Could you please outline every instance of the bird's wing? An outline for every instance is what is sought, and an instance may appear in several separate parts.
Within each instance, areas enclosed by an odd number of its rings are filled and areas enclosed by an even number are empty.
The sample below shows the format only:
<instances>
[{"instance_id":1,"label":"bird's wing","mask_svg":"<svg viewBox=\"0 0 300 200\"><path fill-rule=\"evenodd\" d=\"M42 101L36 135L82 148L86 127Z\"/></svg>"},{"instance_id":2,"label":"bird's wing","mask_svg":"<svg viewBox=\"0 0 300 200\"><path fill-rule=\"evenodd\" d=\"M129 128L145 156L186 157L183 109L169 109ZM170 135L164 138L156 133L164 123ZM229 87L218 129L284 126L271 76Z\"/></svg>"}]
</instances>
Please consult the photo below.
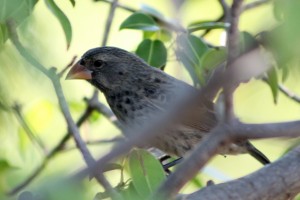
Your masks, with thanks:
<instances>
[{"instance_id":1,"label":"bird's wing","mask_svg":"<svg viewBox=\"0 0 300 200\"><path fill-rule=\"evenodd\" d=\"M208 100L201 100L192 110L187 116L189 116L181 120L182 124L187 127L198 130L202 132L208 132L216 125L217 121L214 111L214 103ZM160 86L164 91L159 93L155 96L150 96L145 98L148 104L155 108L159 111L165 111L174 99L178 98L178 92L179 94L178 87L182 88L186 90L190 90L193 92L197 92L197 90L191 86L186 84L182 82L176 82L176 85L172 86L168 85L166 87Z\"/></svg>"}]
</instances>

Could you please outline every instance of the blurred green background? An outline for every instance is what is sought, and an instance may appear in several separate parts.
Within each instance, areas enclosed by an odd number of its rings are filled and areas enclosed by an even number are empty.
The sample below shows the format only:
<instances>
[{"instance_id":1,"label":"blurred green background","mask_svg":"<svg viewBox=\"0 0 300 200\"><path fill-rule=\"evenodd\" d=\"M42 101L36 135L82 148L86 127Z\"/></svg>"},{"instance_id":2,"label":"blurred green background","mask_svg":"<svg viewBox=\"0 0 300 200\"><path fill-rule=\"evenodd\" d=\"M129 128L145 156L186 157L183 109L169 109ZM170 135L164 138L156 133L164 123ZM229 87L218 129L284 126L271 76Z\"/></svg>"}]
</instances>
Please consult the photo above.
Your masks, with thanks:
<instances>
[{"instance_id":1,"label":"blurred green background","mask_svg":"<svg viewBox=\"0 0 300 200\"><path fill-rule=\"evenodd\" d=\"M90 0L77 0L74 8L69 1L55 1L70 20L73 31L73 38L69 49L67 50L65 37L62 28L57 19L47 8L45 2L40 0L35 6L33 12L18 28L21 41L38 60L47 67L54 66L60 70L64 68L71 60L74 55L80 56L86 51L91 48L100 46L109 9L109 4ZM8 40L0 49L0 98L3 105L12 106L16 102L21 105L24 116L33 131L45 144L49 151L61 138L66 131L66 124L59 110L56 96L49 80L26 62ZM1 199L7 199L4 194L17 184L26 178L39 164L43 160L44 154L28 138L13 113L1 108L0 113L0 191L3 195ZM259 80L253 80L240 86L235 94L235 110L237 115L243 122L256 123L295 120L300 118L300 105L279 93L278 104L274 104L270 87L265 83ZM198 20L216 20L223 12L217 0L187 0L182 7L180 13L175 13L171 6L172 0L135 0L127 1L123 0L119 2L137 9L143 4L150 5L168 17L180 18L184 26ZM199 175L200 180L204 184L211 179L217 183L245 175L256 170L262 166L249 155L240 155L238 156L216 156ZM28 188L34 188L51 177L76 171L85 165L80 154L77 150L70 150L59 154L47 164L46 168ZM116 46L131 51L135 51L143 36L140 31L132 30L119 30L120 23L132 13L117 8L111 31L109 35L108 46ZM273 16L273 8L271 4L267 4L247 12L241 16L240 29L254 34L272 28L277 23ZM78 118L80 114L85 108L83 98L91 96L93 89L86 81L68 81L62 80L62 85L74 119ZM95 113L81 128L82 137L87 140L104 139L112 138L120 134L119 130L112 125L107 119L99 114ZM253 141L255 145L273 161L277 159L293 144L293 140L283 139ZM184 67L178 64L173 56L169 55L166 71L178 78L191 83L190 78ZM292 91L300 95L300 87L297 87L300 74L298 68L291 68L290 75L284 84ZM223 45L224 30L218 29L208 34L205 39L215 45ZM105 144L94 146L89 146L96 158L111 150L111 144ZM87 182L87 199L91 199L100 190L98 185L95 181ZM109 180L118 183L119 173L109 172ZM186 186L183 192L190 192L196 189L195 184L191 183ZM105 102L104 96L100 95L100 101ZM74 146L73 142L69 142L69 147ZM254 2L249 0L244 2Z\"/></svg>"}]
</instances>

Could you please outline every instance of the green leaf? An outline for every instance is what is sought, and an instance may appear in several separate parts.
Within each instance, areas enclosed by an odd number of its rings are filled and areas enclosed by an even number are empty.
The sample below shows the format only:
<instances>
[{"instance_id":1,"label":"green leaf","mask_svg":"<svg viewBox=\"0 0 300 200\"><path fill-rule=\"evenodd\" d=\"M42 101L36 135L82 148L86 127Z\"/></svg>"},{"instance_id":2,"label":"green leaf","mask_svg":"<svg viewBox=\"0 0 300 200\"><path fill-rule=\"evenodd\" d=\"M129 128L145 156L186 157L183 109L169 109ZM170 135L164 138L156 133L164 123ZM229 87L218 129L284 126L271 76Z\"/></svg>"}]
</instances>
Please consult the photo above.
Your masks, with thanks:
<instances>
[{"instance_id":1,"label":"green leaf","mask_svg":"<svg viewBox=\"0 0 300 200\"><path fill-rule=\"evenodd\" d=\"M138 200L142 199L137 192L134 186L132 180L129 184L128 188L125 189L121 191L121 193L122 197L126 200Z\"/></svg>"},{"instance_id":2,"label":"green leaf","mask_svg":"<svg viewBox=\"0 0 300 200\"><path fill-rule=\"evenodd\" d=\"M8 38L8 34L6 25L2 24L0 24L0 48L3 44L4 46L4 44Z\"/></svg>"},{"instance_id":3,"label":"green leaf","mask_svg":"<svg viewBox=\"0 0 300 200\"><path fill-rule=\"evenodd\" d=\"M12 20L18 25L24 21L32 12L34 7L37 2L37 0L0 0L0 47L5 43L8 38L7 29L7 28L5 24L8 20Z\"/></svg>"},{"instance_id":4,"label":"green leaf","mask_svg":"<svg viewBox=\"0 0 300 200\"><path fill-rule=\"evenodd\" d=\"M240 32L240 53L242 54L254 49L257 47L258 47L258 43L255 38L255 37L250 34L250 33L243 31L244 32Z\"/></svg>"},{"instance_id":5,"label":"green leaf","mask_svg":"<svg viewBox=\"0 0 300 200\"><path fill-rule=\"evenodd\" d=\"M151 154L148 151L140 149L136 149L132 150L129 156L129 171L132 178L133 185L140 196L144 198L141 199L145 199L151 195L165 179L166 178L165 173L159 161Z\"/></svg>"},{"instance_id":6,"label":"green leaf","mask_svg":"<svg viewBox=\"0 0 300 200\"><path fill-rule=\"evenodd\" d=\"M191 25L188 26L188 31L191 32L198 31L198 30L215 29L225 29L229 27L230 25L229 23L219 22L198 22L200 23L195 23Z\"/></svg>"},{"instance_id":7,"label":"green leaf","mask_svg":"<svg viewBox=\"0 0 300 200\"><path fill-rule=\"evenodd\" d=\"M34 7L37 2L37 0L0 0L0 23L4 23L3 24L8 20L13 20L18 24L24 21L32 12Z\"/></svg>"},{"instance_id":8,"label":"green leaf","mask_svg":"<svg viewBox=\"0 0 300 200\"><path fill-rule=\"evenodd\" d=\"M6 172L6 170L11 169L17 169L17 167L15 166L13 166L9 163L10 162L4 159L0 159L0 173Z\"/></svg>"},{"instance_id":9,"label":"green leaf","mask_svg":"<svg viewBox=\"0 0 300 200\"><path fill-rule=\"evenodd\" d=\"M287 66L285 66L281 68L282 72L282 82L285 82L287 79L290 73L290 68Z\"/></svg>"},{"instance_id":10,"label":"green leaf","mask_svg":"<svg viewBox=\"0 0 300 200\"><path fill-rule=\"evenodd\" d=\"M151 38L156 36L156 32L148 31L143 31L143 39L151 39Z\"/></svg>"},{"instance_id":11,"label":"green leaf","mask_svg":"<svg viewBox=\"0 0 300 200\"><path fill-rule=\"evenodd\" d=\"M204 69L210 71L214 69L225 61L227 57L227 49L223 47L219 47L221 48L213 48L208 50L203 56L201 61L201 65L203 68Z\"/></svg>"},{"instance_id":12,"label":"green leaf","mask_svg":"<svg viewBox=\"0 0 300 200\"><path fill-rule=\"evenodd\" d=\"M179 47L177 52L177 56L184 65L188 71L193 80L195 85L199 84L199 83L203 84L204 82L204 77L202 73L201 75L201 59L204 54L208 51L208 46L203 42L201 38L195 36L190 34L186 35L187 34L182 34L177 38Z\"/></svg>"},{"instance_id":13,"label":"green leaf","mask_svg":"<svg viewBox=\"0 0 300 200\"><path fill-rule=\"evenodd\" d=\"M158 68L162 67L166 64L167 58L167 50L163 43L159 40L155 40L145 39L147 40L143 40L139 45L136 51L136 54L146 61L148 64L154 67L158 67Z\"/></svg>"},{"instance_id":14,"label":"green leaf","mask_svg":"<svg viewBox=\"0 0 300 200\"><path fill-rule=\"evenodd\" d=\"M196 186L198 188L203 188L204 186L202 182L201 183L200 178L196 177L194 177L191 181L195 187Z\"/></svg>"},{"instance_id":15,"label":"green leaf","mask_svg":"<svg viewBox=\"0 0 300 200\"><path fill-rule=\"evenodd\" d=\"M269 72L268 70L267 76L268 74L268 83L272 92L274 103L277 104L278 96L278 79L277 72L275 68L272 68Z\"/></svg>"},{"instance_id":16,"label":"green leaf","mask_svg":"<svg viewBox=\"0 0 300 200\"><path fill-rule=\"evenodd\" d=\"M56 4L54 1L55 0L45 0L46 4L51 11L56 17L59 21L62 27L65 34L65 36L67 43L67 49L69 48L72 38L72 29L71 24L69 20L65 14L62 11Z\"/></svg>"},{"instance_id":17,"label":"green leaf","mask_svg":"<svg viewBox=\"0 0 300 200\"><path fill-rule=\"evenodd\" d=\"M154 17L162 20L166 19L164 17L164 15L154 8L146 4L142 4L141 6L141 10L142 12Z\"/></svg>"},{"instance_id":18,"label":"green leaf","mask_svg":"<svg viewBox=\"0 0 300 200\"><path fill-rule=\"evenodd\" d=\"M148 15L141 13L137 12L139 13L135 13L130 16L121 24L120 29L134 29L146 31L157 31L160 29L159 27L153 19L153 18Z\"/></svg>"},{"instance_id":19,"label":"green leaf","mask_svg":"<svg viewBox=\"0 0 300 200\"><path fill-rule=\"evenodd\" d=\"M76 3L75 0L69 0L73 7L75 7Z\"/></svg>"},{"instance_id":20,"label":"green leaf","mask_svg":"<svg viewBox=\"0 0 300 200\"><path fill-rule=\"evenodd\" d=\"M283 13L282 9L284 6L284 1L279 0L275 0L277 1L274 1L273 6L273 12L274 16L277 21L281 21L283 18Z\"/></svg>"}]
</instances>

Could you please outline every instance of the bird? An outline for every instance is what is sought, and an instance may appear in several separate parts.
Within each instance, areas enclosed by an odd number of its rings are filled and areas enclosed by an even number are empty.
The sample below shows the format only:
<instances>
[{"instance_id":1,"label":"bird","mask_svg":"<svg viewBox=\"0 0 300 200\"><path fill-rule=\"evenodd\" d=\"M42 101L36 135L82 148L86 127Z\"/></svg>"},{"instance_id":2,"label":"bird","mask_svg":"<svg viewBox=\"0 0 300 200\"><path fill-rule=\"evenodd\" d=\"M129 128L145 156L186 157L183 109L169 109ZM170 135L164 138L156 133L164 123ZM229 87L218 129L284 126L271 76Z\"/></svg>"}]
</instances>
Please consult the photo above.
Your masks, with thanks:
<instances>
[{"instance_id":1,"label":"bird","mask_svg":"<svg viewBox=\"0 0 300 200\"><path fill-rule=\"evenodd\" d=\"M133 53L127 51L116 47L105 46L91 49L84 53L80 60L73 65L67 75L65 79L81 79L86 80L101 91L104 95L111 109L121 123L126 126L141 125L149 122L150 117L166 111L166 108L178 97L180 89L196 93L198 89L176 78L157 68L148 65L144 60ZM170 128L164 133L157 135L153 140L150 146L157 148L168 154L175 156L182 157L186 155L216 126L218 122L214 108L214 101L207 99L203 99L195 108L193 112L193 117L184 119L179 123ZM264 165L270 163L270 160L260 151L252 145L248 140L244 142L234 143L221 149L219 153L223 155L232 155L248 153Z\"/></svg>"}]
</instances>

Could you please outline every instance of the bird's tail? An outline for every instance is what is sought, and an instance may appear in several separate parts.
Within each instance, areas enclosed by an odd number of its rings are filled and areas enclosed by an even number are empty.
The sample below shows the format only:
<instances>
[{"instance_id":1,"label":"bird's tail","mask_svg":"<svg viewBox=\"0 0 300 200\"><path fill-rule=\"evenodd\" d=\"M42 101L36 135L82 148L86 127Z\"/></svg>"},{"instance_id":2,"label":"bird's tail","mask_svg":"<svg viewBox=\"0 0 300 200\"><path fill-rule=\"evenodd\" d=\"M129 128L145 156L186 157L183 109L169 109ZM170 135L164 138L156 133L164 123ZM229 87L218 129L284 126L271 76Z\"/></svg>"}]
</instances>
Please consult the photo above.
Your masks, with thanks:
<instances>
[{"instance_id":1,"label":"bird's tail","mask_svg":"<svg viewBox=\"0 0 300 200\"><path fill-rule=\"evenodd\" d=\"M248 152L249 152L249 154L259 161L261 163L264 165L266 165L270 163L271 163L269 159L260 151L256 148L249 142L246 143L246 144Z\"/></svg>"}]
</instances>

